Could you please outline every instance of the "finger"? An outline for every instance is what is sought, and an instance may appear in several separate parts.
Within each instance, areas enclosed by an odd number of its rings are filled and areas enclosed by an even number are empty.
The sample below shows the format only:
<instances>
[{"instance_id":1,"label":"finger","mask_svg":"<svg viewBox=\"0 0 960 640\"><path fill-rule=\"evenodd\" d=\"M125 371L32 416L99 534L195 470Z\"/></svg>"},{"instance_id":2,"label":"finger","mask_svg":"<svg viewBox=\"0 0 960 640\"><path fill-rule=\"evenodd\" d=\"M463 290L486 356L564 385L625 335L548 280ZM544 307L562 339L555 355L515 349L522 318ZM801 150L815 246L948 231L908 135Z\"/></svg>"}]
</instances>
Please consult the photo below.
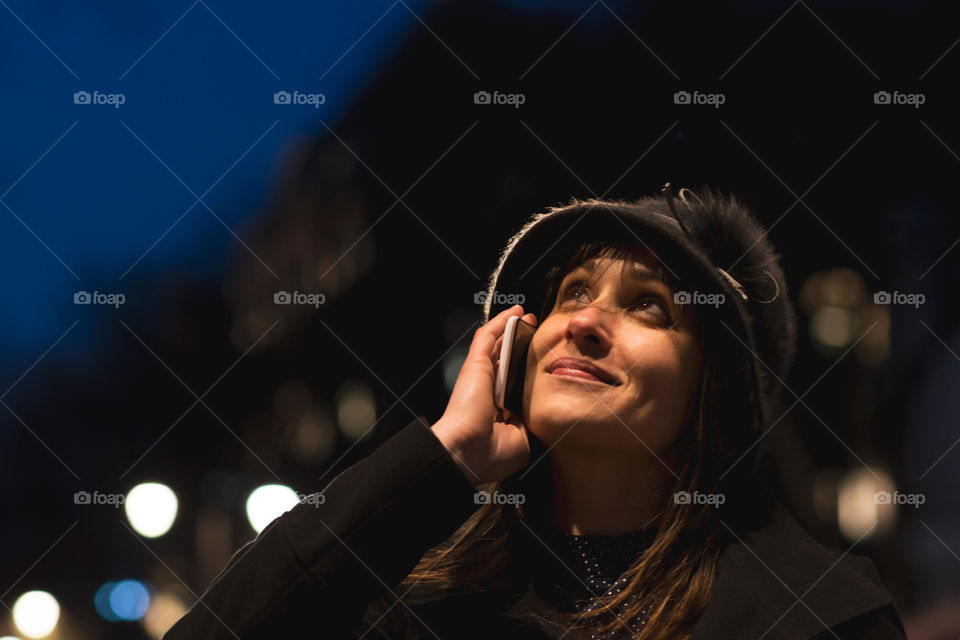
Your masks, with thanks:
<instances>
[{"instance_id":1,"label":"finger","mask_svg":"<svg viewBox=\"0 0 960 640\"><path fill-rule=\"evenodd\" d=\"M523 417L509 409L502 409L502 421L509 424L514 424L518 421Z\"/></svg>"},{"instance_id":2,"label":"finger","mask_svg":"<svg viewBox=\"0 0 960 640\"><path fill-rule=\"evenodd\" d=\"M523 446L522 440L527 440L527 428L521 416L507 410L499 411L499 408L495 424L504 425L508 425L514 428L499 431L501 437L510 439L519 438L516 442L516 446Z\"/></svg>"},{"instance_id":3,"label":"finger","mask_svg":"<svg viewBox=\"0 0 960 640\"><path fill-rule=\"evenodd\" d=\"M522 305L516 305L503 311L478 329L475 335L468 354L468 358L477 357L483 357L490 358L493 351L494 344L504 333L507 321L512 316L522 315Z\"/></svg>"},{"instance_id":4,"label":"finger","mask_svg":"<svg viewBox=\"0 0 960 640\"><path fill-rule=\"evenodd\" d=\"M498 337L494 345L491 355L495 362L499 359L500 353L502 349L503 337L502 335Z\"/></svg>"}]
</instances>

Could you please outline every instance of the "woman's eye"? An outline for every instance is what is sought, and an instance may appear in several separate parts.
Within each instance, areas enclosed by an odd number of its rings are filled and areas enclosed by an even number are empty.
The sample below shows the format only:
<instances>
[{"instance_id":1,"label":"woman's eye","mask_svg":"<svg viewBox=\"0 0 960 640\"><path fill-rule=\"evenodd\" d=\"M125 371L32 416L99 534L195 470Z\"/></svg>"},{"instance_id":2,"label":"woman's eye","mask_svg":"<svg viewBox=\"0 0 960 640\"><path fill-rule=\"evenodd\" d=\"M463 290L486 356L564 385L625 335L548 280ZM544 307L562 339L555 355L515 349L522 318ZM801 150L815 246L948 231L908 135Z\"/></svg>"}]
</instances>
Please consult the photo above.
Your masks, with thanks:
<instances>
[{"instance_id":1,"label":"woman's eye","mask_svg":"<svg viewBox=\"0 0 960 640\"><path fill-rule=\"evenodd\" d=\"M634 303L633 308L639 309L643 311L649 311L654 308L658 308L664 317L669 321L670 319L670 314L668 305L658 296L652 295L648 295L640 298Z\"/></svg>"},{"instance_id":2,"label":"woman's eye","mask_svg":"<svg viewBox=\"0 0 960 640\"><path fill-rule=\"evenodd\" d=\"M573 299L577 300L584 293L586 288L584 287L582 282L572 282L564 287L560 295L561 300Z\"/></svg>"},{"instance_id":3,"label":"woman's eye","mask_svg":"<svg viewBox=\"0 0 960 640\"><path fill-rule=\"evenodd\" d=\"M646 294L638 297L634 303L628 308L631 310L636 310L642 313L647 313L660 314L666 322L671 322L670 306L660 296L652 294ZM589 296L589 288L581 281L573 281L563 287L559 296L559 301L562 303L568 301L577 302L581 302L584 296Z\"/></svg>"}]
</instances>

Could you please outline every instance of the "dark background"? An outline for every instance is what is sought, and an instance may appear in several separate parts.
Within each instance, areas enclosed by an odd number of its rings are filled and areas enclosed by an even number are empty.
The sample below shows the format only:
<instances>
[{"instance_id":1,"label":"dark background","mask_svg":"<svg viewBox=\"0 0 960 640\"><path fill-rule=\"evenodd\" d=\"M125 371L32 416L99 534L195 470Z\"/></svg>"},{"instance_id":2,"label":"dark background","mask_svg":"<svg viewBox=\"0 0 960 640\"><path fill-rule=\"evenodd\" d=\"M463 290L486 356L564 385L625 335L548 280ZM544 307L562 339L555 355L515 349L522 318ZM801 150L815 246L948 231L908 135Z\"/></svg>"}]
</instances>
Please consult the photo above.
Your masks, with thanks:
<instances>
[{"instance_id":1,"label":"dark background","mask_svg":"<svg viewBox=\"0 0 960 640\"><path fill-rule=\"evenodd\" d=\"M3 152L0 158L0 262L6 299L0 315L0 442L4 516L0 598L9 610L20 593L37 588L54 593L63 608L57 638L146 638L140 622L107 622L96 613L92 596L104 582L135 578L189 606L236 548L255 535L244 515L245 496L259 484L280 482L310 494L416 417L438 418L482 308L474 302L506 241L529 215L576 197L630 198L656 193L664 182L736 193L770 229L801 316L800 344L787 401L803 398L769 434L780 470L778 491L818 540L874 559L914 638L957 637L956 625L936 635L937 613L960 589L960 523L957 498L960 427L960 337L957 308L960 226L951 186L960 174L957 80L960 35L948 2L373 2L360 5L208 2L137 9L117 2L85 7L2 0L0 23ZM884 525L860 539L842 533L837 490L867 466L925 503L884 511ZM122 493L147 480L169 484L181 502L172 530L158 539L143 539L128 528L122 509L73 503L74 492ZM370 398L377 420L367 437L355 442L337 418L345 396ZM273 294L281 290L325 293L321 307L274 305ZM124 293L121 308L72 304L77 290ZM124 94L121 107L75 104L70 95L82 90ZM274 91L324 93L321 106L274 104ZM873 304L880 291L924 294L920 306ZM677 91L723 94L721 107L675 103ZM477 91L523 94L522 106L474 103ZM923 95L922 106L874 103L877 91ZM828 348L817 333L848 320L851 337ZM857 296L836 284L839 273L858 285ZM8 611L2 613L0 633L15 633ZM813 318L826 305L840 311Z\"/></svg>"}]
</instances>

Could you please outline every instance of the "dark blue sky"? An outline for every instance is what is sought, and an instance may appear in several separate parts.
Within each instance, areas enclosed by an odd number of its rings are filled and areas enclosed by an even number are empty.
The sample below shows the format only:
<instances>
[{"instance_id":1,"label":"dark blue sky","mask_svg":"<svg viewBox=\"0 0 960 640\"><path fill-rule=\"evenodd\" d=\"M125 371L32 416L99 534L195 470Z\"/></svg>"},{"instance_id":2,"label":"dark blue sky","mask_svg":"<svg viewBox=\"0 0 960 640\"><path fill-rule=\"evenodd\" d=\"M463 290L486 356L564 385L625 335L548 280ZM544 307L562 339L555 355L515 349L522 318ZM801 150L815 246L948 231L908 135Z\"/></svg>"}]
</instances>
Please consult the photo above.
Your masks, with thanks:
<instances>
[{"instance_id":1,"label":"dark blue sky","mask_svg":"<svg viewBox=\"0 0 960 640\"><path fill-rule=\"evenodd\" d=\"M2 100L0 171L0 260L5 301L0 319L1 368L7 377L23 370L78 320L57 351L86 348L92 339L93 307L73 305L73 293L79 290L125 293L128 300L146 291L135 283L172 269L197 277L217 277L228 249L243 248L229 230L258 212L285 146L322 128L321 119L333 125L363 85L409 29L424 28L404 6L390 1L355 3L274 2L267 5L206 1L133 5L109 1L94 6L3 0L0 7L0 81ZM321 106L274 104L274 92L323 93L325 101ZM76 104L73 95L83 90L107 104ZM420 13L426 2L409 0L409 8Z\"/></svg>"}]
</instances>

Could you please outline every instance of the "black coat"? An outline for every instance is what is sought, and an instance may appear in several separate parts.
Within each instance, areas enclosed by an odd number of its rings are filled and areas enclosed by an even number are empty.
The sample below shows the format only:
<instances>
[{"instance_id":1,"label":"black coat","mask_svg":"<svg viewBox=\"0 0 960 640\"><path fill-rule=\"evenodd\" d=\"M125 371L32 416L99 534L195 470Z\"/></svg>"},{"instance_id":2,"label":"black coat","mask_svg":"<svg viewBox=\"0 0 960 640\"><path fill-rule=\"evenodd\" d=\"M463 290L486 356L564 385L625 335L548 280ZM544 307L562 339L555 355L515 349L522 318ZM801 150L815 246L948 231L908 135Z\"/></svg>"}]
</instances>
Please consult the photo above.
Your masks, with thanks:
<instances>
[{"instance_id":1,"label":"black coat","mask_svg":"<svg viewBox=\"0 0 960 640\"><path fill-rule=\"evenodd\" d=\"M323 499L305 500L267 526L254 540L241 547L203 595L167 633L163 640L356 637L366 631L366 638L546 638L551 636L508 615L513 604L494 592L455 597L413 605L394 603L397 584L412 570L426 550L448 538L476 509L475 490L422 418L417 419L364 459L341 473L322 491ZM694 630L692 640L737 639L906 638L900 618L870 559L826 548L817 542L778 504L762 525L742 535L722 551L710 602Z\"/></svg>"}]
</instances>

